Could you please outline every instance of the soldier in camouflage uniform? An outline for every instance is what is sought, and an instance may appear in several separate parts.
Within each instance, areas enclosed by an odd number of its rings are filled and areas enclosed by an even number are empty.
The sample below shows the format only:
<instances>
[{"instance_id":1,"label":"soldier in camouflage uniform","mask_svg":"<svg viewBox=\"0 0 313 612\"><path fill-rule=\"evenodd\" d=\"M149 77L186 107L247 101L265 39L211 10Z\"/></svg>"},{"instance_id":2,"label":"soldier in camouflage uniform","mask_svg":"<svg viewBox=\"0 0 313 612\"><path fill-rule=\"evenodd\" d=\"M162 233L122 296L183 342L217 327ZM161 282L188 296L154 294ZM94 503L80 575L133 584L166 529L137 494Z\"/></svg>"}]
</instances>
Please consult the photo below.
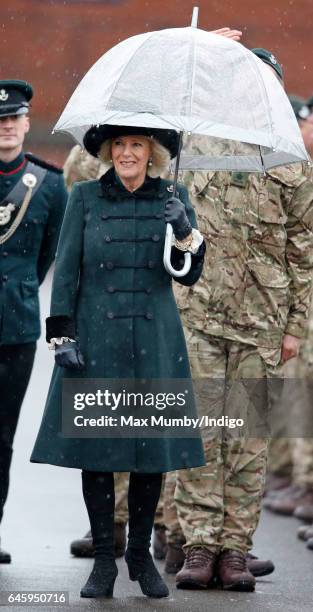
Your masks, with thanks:
<instances>
[{"instance_id":1,"label":"soldier in camouflage uniform","mask_svg":"<svg viewBox=\"0 0 313 612\"><path fill-rule=\"evenodd\" d=\"M280 461L285 460L291 461L291 476L292 482L291 486L281 490L276 494L269 495L264 504L269 509L280 514L288 515L292 514L307 521L313 521L313 442L312 438L293 438L293 432L289 431L289 440L285 440L289 446L285 451L285 456L281 457ZM303 432L310 431L310 424L313 416L312 387L313 307L311 303L310 313L306 331L306 336L302 343L298 358L290 363L287 374L288 377L294 379L295 383L290 389L295 391L284 397L282 402L285 413L292 410L296 417L301 413L301 421L303 425ZM304 100L296 96L290 96L290 100L297 118L308 153L313 157L313 115L309 106ZM280 450L279 443L284 440L273 440L271 447L269 468L273 472L277 463L277 457ZM313 168L309 167L305 170L308 178L313 184Z\"/></svg>"},{"instance_id":2,"label":"soldier in camouflage uniform","mask_svg":"<svg viewBox=\"0 0 313 612\"><path fill-rule=\"evenodd\" d=\"M107 167L76 144L72 149L65 162L64 167L64 177L66 186L69 192L72 189L73 183L77 181L97 179L101 177L106 171ZM128 505L127 501L129 474L123 473L114 473L115 491L115 553L116 557L123 556L126 548L126 525L128 521ZM156 557L165 556L164 545L165 547L165 528L163 524L163 496L161 495L155 516L155 524L154 545ZM72 555L79 557L94 557L94 551L92 539L90 530L84 537L72 542L70 548Z\"/></svg>"},{"instance_id":3,"label":"soldier in camouflage uniform","mask_svg":"<svg viewBox=\"0 0 313 612\"><path fill-rule=\"evenodd\" d=\"M271 170L264 175L220 172L194 172L191 183L191 199L197 213L199 228L207 243L206 264L198 284L187 290L181 302L181 314L187 334L193 379L217 379L207 411L214 410L232 417L242 406L242 386L237 381L265 381L279 375L279 366L296 355L304 333L312 289L313 255L313 186L304 174L301 163ZM207 467L178 472L175 498L178 515L186 540L186 560L176 579L178 588L208 588L216 574L223 588L254 591L255 579L248 570L245 555L251 547L253 535L259 520L265 475L268 442L266 438L231 438L228 434L212 438L210 430L203 433ZM261 49L255 52L282 77L281 68L273 55ZM267 385L263 383L260 402L265 414L269 404ZM247 411L252 406L245 395Z\"/></svg>"}]
</instances>

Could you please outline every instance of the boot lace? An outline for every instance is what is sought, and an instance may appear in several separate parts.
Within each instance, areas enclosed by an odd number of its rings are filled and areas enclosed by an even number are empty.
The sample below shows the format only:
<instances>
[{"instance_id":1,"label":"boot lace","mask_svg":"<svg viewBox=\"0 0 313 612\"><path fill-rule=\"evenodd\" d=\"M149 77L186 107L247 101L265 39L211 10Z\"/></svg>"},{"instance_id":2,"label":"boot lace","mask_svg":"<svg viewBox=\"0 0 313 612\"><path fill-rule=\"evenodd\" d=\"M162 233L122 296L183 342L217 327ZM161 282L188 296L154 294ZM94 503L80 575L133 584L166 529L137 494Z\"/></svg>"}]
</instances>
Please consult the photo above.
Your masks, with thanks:
<instances>
[{"instance_id":1,"label":"boot lace","mask_svg":"<svg viewBox=\"0 0 313 612\"><path fill-rule=\"evenodd\" d=\"M189 569L193 567L201 567L205 564L214 560L215 554L204 547L193 547L187 551L186 557L185 564L186 569Z\"/></svg>"},{"instance_id":2,"label":"boot lace","mask_svg":"<svg viewBox=\"0 0 313 612\"><path fill-rule=\"evenodd\" d=\"M222 558L223 562L228 565L231 569L237 570L240 572L246 571L247 567L246 566L246 561L245 556L241 554L234 551L234 552L230 553L226 553Z\"/></svg>"}]
</instances>

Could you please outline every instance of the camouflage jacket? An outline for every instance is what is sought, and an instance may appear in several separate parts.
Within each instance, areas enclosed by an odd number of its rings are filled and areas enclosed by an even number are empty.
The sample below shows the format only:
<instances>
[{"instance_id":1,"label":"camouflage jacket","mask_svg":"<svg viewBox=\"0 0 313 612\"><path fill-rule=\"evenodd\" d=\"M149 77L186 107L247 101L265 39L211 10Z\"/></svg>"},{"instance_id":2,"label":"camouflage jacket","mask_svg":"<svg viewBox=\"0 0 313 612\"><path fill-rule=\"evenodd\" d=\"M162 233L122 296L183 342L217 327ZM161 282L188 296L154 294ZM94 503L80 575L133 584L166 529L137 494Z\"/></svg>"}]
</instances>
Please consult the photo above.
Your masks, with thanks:
<instances>
[{"instance_id":1,"label":"camouflage jacket","mask_svg":"<svg viewBox=\"0 0 313 612\"><path fill-rule=\"evenodd\" d=\"M183 288L175 292L185 327L199 330L207 334L223 337L263 347L264 352L280 349L284 333L303 338L310 301L313 269L313 185L306 174L311 170L300 163L272 169L265 176L253 173L225 172L202 172L186 173L184 179L190 190L190 197L197 214L199 229L206 239L207 252L202 276L196 285L190 288Z\"/></svg>"},{"instance_id":2,"label":"camouflage jacket","mask_svg":"<svg viewBox=\"0 0 313 612\"><path fill-rule=\"evenodd\" d=\"M107 171L107 167L97 159L93 157L78 145L75 145L71 150L64 164L64 178L67 189L70 191L74 182L85 180L91 180L99 178Z\"/></svg>"}]
</instances>

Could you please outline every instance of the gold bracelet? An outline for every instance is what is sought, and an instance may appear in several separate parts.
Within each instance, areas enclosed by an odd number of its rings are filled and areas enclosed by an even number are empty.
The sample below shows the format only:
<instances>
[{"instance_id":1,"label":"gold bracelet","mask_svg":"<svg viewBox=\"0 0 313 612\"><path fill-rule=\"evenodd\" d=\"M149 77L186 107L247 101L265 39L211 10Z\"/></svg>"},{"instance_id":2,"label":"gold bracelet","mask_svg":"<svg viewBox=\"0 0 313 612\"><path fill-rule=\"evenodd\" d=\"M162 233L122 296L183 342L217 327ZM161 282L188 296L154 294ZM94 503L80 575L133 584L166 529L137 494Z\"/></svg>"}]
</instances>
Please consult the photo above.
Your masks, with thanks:
<instances>
[{"instance_id":1,"label":"gold bracelet","mask_svg":"<svg viewBox=\"0 0 313 612\"><path fill-rule=\"evenodd\" d=\"M184 241L180 241L176 239L175 240L175 247L180 250L183 251L188 251L191 245L193 240L193 237L192 232L186 241L186 238Z\"/></svg>"}]
</instances>

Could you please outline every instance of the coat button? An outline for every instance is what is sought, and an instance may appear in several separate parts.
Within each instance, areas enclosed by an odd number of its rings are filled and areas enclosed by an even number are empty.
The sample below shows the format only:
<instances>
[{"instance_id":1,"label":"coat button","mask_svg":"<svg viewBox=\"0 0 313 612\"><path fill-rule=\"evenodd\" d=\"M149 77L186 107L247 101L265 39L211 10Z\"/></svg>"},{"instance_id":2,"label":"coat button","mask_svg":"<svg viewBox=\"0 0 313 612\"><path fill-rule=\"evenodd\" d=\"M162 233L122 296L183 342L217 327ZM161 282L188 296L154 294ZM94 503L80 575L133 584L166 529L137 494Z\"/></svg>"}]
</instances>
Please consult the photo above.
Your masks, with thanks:
<instances>
[{"instance_id":1,"label":"coat button","mask_svg":"<svg viewBox=\"0 0 313 612\"><path fill-rule=\"evenodd\" d=\"M110 262L106 262L106 269L109 270L113 270L114 268L114 263L109 261Z\"/></svg>"},{"instance_id":2,"label":"coat button","mask_svg":"<svg viewBox=\"0 0 313 612\"><path fill-rule=\"evenodd\" d=\"M6 181L5 179L5 186L8 187L10 186L12 181L7 179Z\"/></svg>"},{"instance_id":3,"label":"coat button","mask_svg":"<svg viewBox=\"0 0 313 612\"><path fill-rule=\"evenodd\" d=\"M109 293L113 293L115 292L115 288L113 286L109 286L108 285L107 290Z\"/></svg>"},{"instance_id":4,"label":"coat button","mask_svg":"<svg viewBox=\"0 0 313 612\"><path fill-rule=\"evenodd\" d=\"M8 252L7 251L3 251L2 254L3 257L7 257L8 256Z\"/></svg>"},{"instance_id":5,"label":"coat button","mask_svg":"<svg viewBox=\"0 0 313 612\"><path fill-rule=\"evenodd\" d=\"M8 275L2 275L2 281L5 282L8 280Z\"/></svg>"},{"instance_id":6,"label":"coat button","mask_svg":"<svg viewBox=\"0 0 313 612\"><path fill-rule=\"evenodd\" d=\"M160 240L160 236L158 234L154 234L152 237L152 241L154 242L158 242Z\"/></svg>"},{"instance_id":7,"label":"coat button","mask_svg":"<svg viewBox=\"0 0 313 612\"><path fill-rule=\"evenodd\" d=\"M114 315L115 316L113 312L107 312L107 318L110 319L114 319Z\"/></svg>"},{"instance_id":8,"label":"coat button","mask_svg":"<svg viewBox=\"0 0 313 612\"><path fill-rule=\"evenodd\" d=\"M105 236L105 242L109 243L110 241L111 243L111 237L109 236Z\"/></svg>"},{"instance_id":9,"label":"coat button","mask_svg":"<svg viewBox=\"0 0 313 612\"><path fill-rule=\"evenodd\" d=\"M145 315L145 318L148 320L152 320L153 318L153 314L149 312L148 311Z\"/></svg>"},{"instance_id":10,"label":"coat button","mask_svg":"<svg viewBox=\"0 0 313 612\"><path fill-rule=\"evenodd\" d=\"M154 269L155 267L155 263L153 261L149 261L148 264L147 263L149 269Z\"/></svg>"},{"instance_id":11,"label":"coat button","mask_svg":"<svg viewBox=\"0 0 313 612\"><path fill-rule=\"evenodd\" d=\"M145 292L148 294L151 294L152 289L150 288L145 288Z\"/></svg>"}]
</instances>

